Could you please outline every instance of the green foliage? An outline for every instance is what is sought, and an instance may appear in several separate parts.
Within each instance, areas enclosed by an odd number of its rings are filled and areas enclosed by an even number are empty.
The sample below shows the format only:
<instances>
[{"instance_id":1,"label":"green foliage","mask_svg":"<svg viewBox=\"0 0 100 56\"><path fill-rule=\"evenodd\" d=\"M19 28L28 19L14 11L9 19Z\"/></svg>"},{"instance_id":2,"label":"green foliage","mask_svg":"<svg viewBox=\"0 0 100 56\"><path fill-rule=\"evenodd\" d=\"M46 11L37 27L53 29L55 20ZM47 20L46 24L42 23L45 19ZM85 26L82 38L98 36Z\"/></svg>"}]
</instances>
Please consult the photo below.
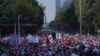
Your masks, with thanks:
<instances>
[{"instance_id":1,"label":"green foliage","mask_svg":"<svg viewBox=\"0 0 100 56\"><path fill-rule=\"evenodd\" d=\"M95 29L96 30L100 30L100 15L98 15L94 20L93 25L94 23Z\"/></svg>"},{"instance_id":2,"label":"green foliage","mask_svg":"<svg viewBox=\"0 0 100 56\"><path fill-rule=\"evenodd\" d=\"M51 27L52 27L54 23L54 27L55 26L57 30L62 30L66 32L77 32L78 31L78 27L79 25L75 15L75 9L73 4L71 4L70 8L66 9L63 10L58 13L55 18L54 22L51 22L51 25L50 23Z\"/></svg>"},{"instance_id":3,"label":"green foliage","mask_svg":"<svg viewBox=\"0 0 100 56\"><path fill-rule=\"evenodd\" d=\"M4 6L4 8L2 12L3 12L5 18L6 15L8 15L9 13L12 13L13 15L18 15L22 13L27 13L31 15L35 15L36 12L39 11L37 10L38 9L38 7L34 7L32 6L32 2L26 1L26 0L15 0L8 3L7 5ZM37 11L36 11L37 10Z\"/></svg>"},{"instance_id":4,"label":"green foliage","mask_svg":"<svg viewBox=\"0 0 100 56\"><path fill-rule=\"evenodd\" d=\"M82 7L81 5L82 9L82 17L83 23L82 24L84 29L83 30L83 31L91 33L94 33L96 29L100 29L97 27L100 26L99 23L100 25L99 21L100 23L99 19L95 19L99 17L97 16L100 16L100 8L99 4L100 6L100 1L98 0L82 0ZM79 21L79 15L80 13L79 12L80 8L79 7L80 5L79 0L74 0L75 9L76 15ZM95 22L98 21L98 23Z\"/></svg>"},{"instance_id":5,"label":"green foliage","mask_svg":"<svg viewBox=\"0 0 100 56\"><path fill-rule=\"evenodd\" d=\"M72 4L71 4L70 8L68 8L65 10L62 9L59 13L57 13L54 21L52 22L51 22L50 26L52 27L56 27L56 29L63 30L69 32L73 32L78 31L79 27L80 20L79 22L80 18L80 0L73 0ZM88 33L94 33L98 30L100 29L100 0L81 0L82 2L81 1L82 7L81 5L82 9L81 7L82 11L81 9L82 15L82 29L84 33L90 32Z\"/></svg>"},{"instance_id":6,"label":"green foliage","mask_svg":"<svg viewBox=\"0 0 100 56\"><path fill-rule=\"evenodd\" d=\"M19 15L23 14L22 15L21 18L21 22L19 22L23 24L24 23L29 23L36 26L31 27L33 28L33 32L38 30L42 27L43 23L43 19L44 15L43 10L44 10L39 4L38 6L38 2L35 0L3 0L2 8L1 13L2 13L2 17L0 18L5 19L11 21L13 21L13 23L9 22L7 23L12 24L17 24L18 16ZM24 18L28 18L25 22Z\"/></svg>"}]
</instances>

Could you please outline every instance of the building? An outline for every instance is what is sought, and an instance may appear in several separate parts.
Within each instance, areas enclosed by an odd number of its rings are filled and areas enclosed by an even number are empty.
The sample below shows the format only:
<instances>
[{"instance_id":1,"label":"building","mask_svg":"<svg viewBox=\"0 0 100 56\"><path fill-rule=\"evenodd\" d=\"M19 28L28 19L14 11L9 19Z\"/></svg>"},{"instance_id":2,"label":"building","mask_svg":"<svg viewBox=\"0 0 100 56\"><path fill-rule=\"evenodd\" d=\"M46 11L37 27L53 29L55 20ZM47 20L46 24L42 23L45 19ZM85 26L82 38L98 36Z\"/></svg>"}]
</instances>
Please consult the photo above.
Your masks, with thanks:
<instances>
[{"instance_id":1,"label":"building","mask_svg":"<svg viewBox=\"0 0 100 56\"><path fill-rule=\"evenodd\" d=\"M55 0L56 4L55 2L56 6L56 14L59 10L60 12L60 9L64 8L68 8L70 5L72 1L73 0Z\"/></svg>"},{"instance_id":2,"label":"building","mask_svg":"<svg viewBox=\"0 0 100 56\"><path fill-rule=\"evenodd\" d=\"M60 1L62 0L55 0L56 8L56 14L60 9Z\"/></svg>"},{"instance_id":3,"label":"building","mask_svg":"<svg viewBox=\"0 0 100 56\"><path fill-rule=\"evenodd\" d=\"M73 0L61 0L60 7L60 8L67 7L65 8L69 7L72 1Z\"/></svg>"}]
</instances>

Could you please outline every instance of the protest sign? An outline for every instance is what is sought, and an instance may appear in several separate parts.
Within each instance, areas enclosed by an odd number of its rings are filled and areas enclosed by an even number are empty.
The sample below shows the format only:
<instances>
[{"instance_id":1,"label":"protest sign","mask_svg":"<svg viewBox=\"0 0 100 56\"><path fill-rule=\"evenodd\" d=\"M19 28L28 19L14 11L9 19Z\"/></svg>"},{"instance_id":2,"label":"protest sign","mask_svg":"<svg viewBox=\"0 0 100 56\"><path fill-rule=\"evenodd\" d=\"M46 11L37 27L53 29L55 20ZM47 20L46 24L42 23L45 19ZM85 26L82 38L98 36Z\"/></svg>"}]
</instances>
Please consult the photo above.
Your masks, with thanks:
<instances>
[{"instance_id":1,"label":"protest sign","mask_svg":"<svg viewBox=\"0 0 100 56\"><path fill-rule=\"evenodd\" d=\"M14 36L10 36L10 44L12 45L16 45L21 43L21 37L17 35L12 35Z\"/></svg>"},{"instance_id":2,"label":"protest sign","mask_svg":"<svg viewBox=\"0 0 100 56\"><path fill-rule=\"evenodd\" d=\"M29 34L27 38L29 43L38 43L39 41L38 36L37 35L33 36Z\"/></svg>"}]
</instances>

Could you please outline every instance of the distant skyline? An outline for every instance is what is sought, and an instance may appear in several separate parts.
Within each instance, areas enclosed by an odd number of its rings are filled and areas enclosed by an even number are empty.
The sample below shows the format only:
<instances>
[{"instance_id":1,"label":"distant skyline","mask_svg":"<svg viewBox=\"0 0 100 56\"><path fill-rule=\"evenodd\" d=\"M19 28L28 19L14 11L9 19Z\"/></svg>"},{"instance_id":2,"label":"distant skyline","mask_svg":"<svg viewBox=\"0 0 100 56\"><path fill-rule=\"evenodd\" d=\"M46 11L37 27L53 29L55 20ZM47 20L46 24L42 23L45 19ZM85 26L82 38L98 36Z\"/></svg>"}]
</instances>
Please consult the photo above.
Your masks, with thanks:
<instances>
[{"instance_id":1,"label":"distant skyline","mask_svg":"<svg viewBox=\"0 0 100 56\"><path fill-rule=\"evenodd\" d=\"M61 0L55 0L55 4L56 8L55 6L56 10L56 13L60 10L61 6Z\"/></svg>"},{"instance_id":2,"label":"distant skyline","mask_svg":"<svg viewBox=\"0 0 100 56\"><path fill-rule=\"evenodd\" d=\"M58 10L61 10L63 8L68 8L71 3L72 0L55 0L56 12L56 13L60 11Z\"/></svg>"},{"instance_id":3,"label":"distant skyline","mask_svg":"<svg viewBox=\"0 0 100 56\"><path fill-rule=\"evenodd\" d=\"M54 20L55 19L56 11L56 0L36 0L40 3L38 4L41 4L46 7L45 9L46 19L48 23ZM67 7L68 5L72 0L60 0L61 2L61 6L60 4L61 8L65 3L66 5ZM68 4L66 4L66 3L67 3Z\"/></svg>"},{"instance_id":4,"label":"distant skyline","mask_svg":"<svg viewBox=\"0 0 100 56\"><path fill-rule=\"evenodd\" d=\"M60 0L61 2L61 6L60 4L61 8L64 7L69 7L70 3L71 5L72 0ZM65 6L65 4L66 4L66 5Z\"/></svg>"},{"instance_id":5,"label":"distant skyline","mask_svg":"<svg viewBox=\"0 0 100 56\"><path fill-rule=\"evenodd\" d=\"M55 0L37 0L39 3L40 5L42 2L43 6L47 7L45 9L46 16L46 19L48 23L54 20L55 16Z\"/></svg>"}]
</instances>

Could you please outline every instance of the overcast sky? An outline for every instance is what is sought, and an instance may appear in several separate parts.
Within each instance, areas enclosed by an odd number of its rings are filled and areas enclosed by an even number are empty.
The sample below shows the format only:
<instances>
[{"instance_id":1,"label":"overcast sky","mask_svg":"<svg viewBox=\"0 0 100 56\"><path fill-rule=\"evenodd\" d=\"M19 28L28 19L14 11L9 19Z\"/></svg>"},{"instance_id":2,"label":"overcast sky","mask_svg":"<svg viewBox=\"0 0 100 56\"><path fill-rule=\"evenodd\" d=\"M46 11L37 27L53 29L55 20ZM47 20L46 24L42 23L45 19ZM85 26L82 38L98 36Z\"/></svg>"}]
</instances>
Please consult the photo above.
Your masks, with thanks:
<instances>
[{"instance_id":1,"label":"overcast sky","mask_svg":"<svg viewBox=\"0 0 100 56\"><path fill-rule=\"evenodd\" d=\"M39 4L43 3L42 4L47 8L45 10L47 22L49 22L53 20L54 20L55 16L55 0L38 0Z\"/></svg>"}]
</instances>

